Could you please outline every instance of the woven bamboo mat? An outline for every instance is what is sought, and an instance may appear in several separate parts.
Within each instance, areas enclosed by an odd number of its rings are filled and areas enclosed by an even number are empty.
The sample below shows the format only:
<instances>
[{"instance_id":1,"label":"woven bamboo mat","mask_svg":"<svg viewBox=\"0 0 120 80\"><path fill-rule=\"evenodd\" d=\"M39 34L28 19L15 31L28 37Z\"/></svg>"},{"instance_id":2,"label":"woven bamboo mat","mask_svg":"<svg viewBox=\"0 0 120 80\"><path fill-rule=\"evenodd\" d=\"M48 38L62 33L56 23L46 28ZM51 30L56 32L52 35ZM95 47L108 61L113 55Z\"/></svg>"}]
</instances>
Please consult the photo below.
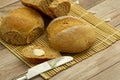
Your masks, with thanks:
<instances>
[{"instance_id":1,"label":"woven bamboo mat","mask_svg":"<svg viewBox=\"0 0 120 80\"><path fill-rule=\"evenodd\" d=\"M114 28L114 27L109 24L98 18L81 7L72 3L71 3L72 5L70 13L67 15L70 15L80 17L82 18L92 25L93 28L95 29L97 37L96 40L95 44L89 49L83 52L73 55L70 55L74 57L74 60L66 64L51 70L41 74L41 75L44 79L48 79L57 74L57 73L70 67L87 58L91 56L104 49L105 49L111 45L115 42L120 39L120 31ZM29 61L24 57L20 54L22 49L27 46L13 46L8 44L1 40L0 41L5 47L6 47L15 55L30 67L34 66L34 64L29 63ZM36 40L36 41L29 45L43 45L47 47L49 47L47 42L45 38L45 35L42 35L41 37Z\"/></svg>"}]
</instances>

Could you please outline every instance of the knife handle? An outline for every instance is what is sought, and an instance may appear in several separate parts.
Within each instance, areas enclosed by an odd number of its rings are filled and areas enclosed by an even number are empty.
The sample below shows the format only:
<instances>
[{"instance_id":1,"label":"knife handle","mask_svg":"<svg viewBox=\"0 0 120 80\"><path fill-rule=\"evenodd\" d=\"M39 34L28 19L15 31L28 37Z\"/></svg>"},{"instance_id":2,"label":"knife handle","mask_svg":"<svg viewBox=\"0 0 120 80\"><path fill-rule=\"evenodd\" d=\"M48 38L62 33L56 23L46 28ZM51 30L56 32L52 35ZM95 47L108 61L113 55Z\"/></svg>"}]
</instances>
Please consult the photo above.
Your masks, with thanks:
<instances>
[{"instance_id":1,"label":"knife handle","mask_svg":"<svg viewBox=\"0 0 120 80\"><path fill-rule=\"evenodd\" d=\"M28 78L25 76L23 76L21 77L15 80L26 80Z\"/></svg>"}]
</instances>

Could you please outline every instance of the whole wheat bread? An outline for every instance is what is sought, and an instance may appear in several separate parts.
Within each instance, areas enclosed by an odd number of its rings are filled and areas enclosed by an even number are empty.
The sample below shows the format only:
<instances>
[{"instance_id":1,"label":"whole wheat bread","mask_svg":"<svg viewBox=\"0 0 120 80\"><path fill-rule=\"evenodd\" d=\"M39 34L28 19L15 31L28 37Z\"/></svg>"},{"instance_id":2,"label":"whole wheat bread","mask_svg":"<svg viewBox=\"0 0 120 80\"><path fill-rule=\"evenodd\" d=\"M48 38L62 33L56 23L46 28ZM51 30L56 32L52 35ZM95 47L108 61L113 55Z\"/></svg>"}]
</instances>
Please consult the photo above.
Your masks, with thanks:
<instances>
[{"instance_id":1,"label":"whole wheat bread","mask_svg":"<svg viewBox=\"0 0 120 80\"><path fill-rule=\"evenodd\" d=\"M70 6L70 1L68 0L21 0L23 4L23 5L34 8L34 9L38 9L40 11L44 13L52 18L53 18L66 15L69 13L71 5Z\"/></svg>"},{"instance_id":2,"label":"whole wheat bread","mask_svg":"<svg viewBox=\"0 0 120 80\"><path fill-rule=\"evenodd\" d=\"M38 63L46 61L52 59L56 58L61 56L61 54L57 51L49 47L43 46L44 45L39 45L37 46L28 46L23 49L21 54L26 58L28 59L26 60L28 60L32 63Z\"/></svg>"},{"instance_id":3,"label":"whole wheat bread","mask_svg":"<svg viewBox=\"0 0 120 80\"><path fill-rule=\"evenodd\" d=\"M24 45L32 43L34 41L43 34L44 30L44 22L42 16L36 11L30 8L24 7L20 7L22 8L17 8L13 10L4 17L1 20L0 25L1 23L0 30L0 38L6 42L14 45Z\"/></svg>"}]
</instances>

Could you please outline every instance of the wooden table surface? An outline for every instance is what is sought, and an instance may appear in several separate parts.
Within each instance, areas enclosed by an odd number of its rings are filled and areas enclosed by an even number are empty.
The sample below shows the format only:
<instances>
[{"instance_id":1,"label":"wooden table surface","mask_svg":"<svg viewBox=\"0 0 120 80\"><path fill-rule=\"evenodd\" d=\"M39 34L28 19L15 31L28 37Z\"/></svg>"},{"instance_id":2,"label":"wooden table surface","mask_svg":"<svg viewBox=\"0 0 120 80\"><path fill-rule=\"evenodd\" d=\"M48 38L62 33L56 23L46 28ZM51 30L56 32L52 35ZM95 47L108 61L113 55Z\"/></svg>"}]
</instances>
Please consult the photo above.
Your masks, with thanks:
<instances>
[{"instance_id":1,"label":"wooden table surface","mask_svg":"<svg viewBox=\"0 0 120 80\"><path fill-rule=\"evenodd\" d=\"M120 41L115 42L113 45L106 49L90 57L89 58L82 61L68 69L61 72L56 75L49 80L120 80ZM92 11L96 13L95 15L101 18L106 20L107 19L111 19L109 23L115 27L120 29L120 0L79 0L81 6L90 11ZM26 71L29 67L21 61L15 56L6 48L1 44L0 45L0 80L10 80ZM0 10L0 16L4 14L2 13L8 10L5 8L1 9ZM3 2L5 5L5 1L10 2L10 0L5 0L0 0L0 6L1 6ZM33 79L31 80L45 80L39 76ZM15 1L13 0L11 0L11 1ZM9 11L11 9L10 7Z\"/></svg>"}]
</instances>

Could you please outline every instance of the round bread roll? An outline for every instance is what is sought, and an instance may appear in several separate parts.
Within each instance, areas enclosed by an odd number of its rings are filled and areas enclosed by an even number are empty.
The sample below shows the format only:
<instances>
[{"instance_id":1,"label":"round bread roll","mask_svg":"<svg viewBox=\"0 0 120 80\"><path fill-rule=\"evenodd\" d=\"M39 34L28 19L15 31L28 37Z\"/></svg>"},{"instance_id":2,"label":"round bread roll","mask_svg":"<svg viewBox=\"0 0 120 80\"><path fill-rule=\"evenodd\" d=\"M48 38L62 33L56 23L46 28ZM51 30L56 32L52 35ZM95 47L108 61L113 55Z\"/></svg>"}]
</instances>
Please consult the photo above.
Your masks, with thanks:
<instances>
[{"instance_id":1,"label":"round bread roll","mask_svg":"<svg viewBox=\"0 0 120 80\"><path fill-rule=\"evenodd\" d=\"M2 21L0 29L0 37L5 41L8 43L16 45L23 45L28 44L35 40L36 39L43 33L44 29L44 23L43 19L40 14L36 12L37 11L30 9L32 8L22 7L24 8L19 8L15 9L12 11L7 15L6 16Z\"/></svg>"},{"instance_id":2,"label":"round bread roll","mask_svg":"<svg viewBox=\"0 0 120 80\"><path fill-rule=\"evenodd\" d=\"M94 28L92 28L90 24L83 20L83 19L71 16L62 16L64 17L60 17L55 19L49 24L47 28L48 40L50 44L50 46L57 50L62 52L73 53L77 53L83 51L87 49L91 46L92 46L95 41L95 33Z\"/></svg>"}]
</instances>

